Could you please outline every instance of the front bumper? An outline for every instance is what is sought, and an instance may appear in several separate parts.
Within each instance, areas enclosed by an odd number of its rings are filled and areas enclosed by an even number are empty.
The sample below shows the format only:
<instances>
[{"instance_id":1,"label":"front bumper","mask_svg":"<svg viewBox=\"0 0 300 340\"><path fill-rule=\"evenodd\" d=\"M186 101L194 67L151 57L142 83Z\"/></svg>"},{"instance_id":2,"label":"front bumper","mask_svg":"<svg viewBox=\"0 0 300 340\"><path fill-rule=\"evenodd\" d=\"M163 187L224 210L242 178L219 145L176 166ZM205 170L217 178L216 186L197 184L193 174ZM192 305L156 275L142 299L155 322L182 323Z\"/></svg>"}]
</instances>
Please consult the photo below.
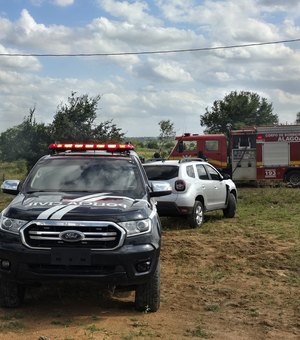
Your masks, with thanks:
<instances>
[{"instance_id":1,"label":"front bumper","mask_svg":"<svg viewBox=\"0 0 300 340\"><path fill-rule=\"evenodd\" d=\"M121 286L141 284L146 282L152 275L156 267L160 252L160 245L151 243L141 244L124 244L121 248L110 251L98 251L87 249L82 250L74 248L53 248L50 250L32 250L19 243L9 242L11 243L0 242L0 277L5 277L10 280L24 284L38 283L51 280L64 280L68 279L95 280L100 283Z\"/></svg>"}]
</instances>

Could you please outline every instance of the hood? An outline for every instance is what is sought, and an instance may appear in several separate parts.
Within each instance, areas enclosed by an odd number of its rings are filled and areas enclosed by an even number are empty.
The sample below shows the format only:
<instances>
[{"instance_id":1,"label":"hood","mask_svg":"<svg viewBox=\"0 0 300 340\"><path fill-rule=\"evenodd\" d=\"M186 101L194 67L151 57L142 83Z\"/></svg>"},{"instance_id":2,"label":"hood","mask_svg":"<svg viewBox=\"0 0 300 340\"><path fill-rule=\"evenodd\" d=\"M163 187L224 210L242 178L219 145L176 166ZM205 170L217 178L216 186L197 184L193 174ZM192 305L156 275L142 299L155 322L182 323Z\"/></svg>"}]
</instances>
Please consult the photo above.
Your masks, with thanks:
<instances>
[{"instance_id":1,"label":"hood","mask_svg":"<svg viewBox=\"0 0 300 340\"><path fill-rule=\"evenodd\" d=\"M43 220L51 219L52 220L96 221L103 220L118 222L148 218L150 214L150 205L146 199L133 199L128 197L111 195L108 193L99 193L86 195L51 193L41 193L25 194L20 193L4 211L5 216L12 218L30 221L38 219Z\"/></svg>"}]
</instances>

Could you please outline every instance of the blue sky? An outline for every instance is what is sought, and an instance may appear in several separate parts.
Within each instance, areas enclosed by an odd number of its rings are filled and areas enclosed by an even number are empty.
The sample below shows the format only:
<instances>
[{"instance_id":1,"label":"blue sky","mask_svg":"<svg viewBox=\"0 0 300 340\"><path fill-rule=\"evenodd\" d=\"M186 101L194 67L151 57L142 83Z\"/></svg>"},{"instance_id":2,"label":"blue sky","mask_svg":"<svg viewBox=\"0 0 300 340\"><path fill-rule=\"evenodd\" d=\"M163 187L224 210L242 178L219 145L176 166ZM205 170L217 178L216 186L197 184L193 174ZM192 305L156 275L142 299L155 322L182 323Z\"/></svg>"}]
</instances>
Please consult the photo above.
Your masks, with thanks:
<instances>
[{"instance_id":1,"label":"blue sky","mask_svg":"<svg viewBox=\"0 0 300 340\"><path fill-rule=\"evenodd\" d=\"M65 103L72 91L93 96L100 94L98 122L110 119L128 136L159 136L159 120L171 119L178 135L185 132L200 133L204 130L200 125L200 115L213 105L214 100L219 100L232 91L251 91L256 92L273 104L274 112L278 114L280 123L293 123L300 108L300 52L300 42L291 43L202 52L191 52L170 54L82 57L14 57L0 56L0 132L21 123L32 107L36 106L36 118L38 122L51 123L59 103ZM295 39L300 39L300 5L298 0L283 1L275 0L230 0L226 1L166 0L140 1L96 0L0 0L0 53L41 54L111 53L185 49L246 44Z\"/></svg>"}]
</instances>

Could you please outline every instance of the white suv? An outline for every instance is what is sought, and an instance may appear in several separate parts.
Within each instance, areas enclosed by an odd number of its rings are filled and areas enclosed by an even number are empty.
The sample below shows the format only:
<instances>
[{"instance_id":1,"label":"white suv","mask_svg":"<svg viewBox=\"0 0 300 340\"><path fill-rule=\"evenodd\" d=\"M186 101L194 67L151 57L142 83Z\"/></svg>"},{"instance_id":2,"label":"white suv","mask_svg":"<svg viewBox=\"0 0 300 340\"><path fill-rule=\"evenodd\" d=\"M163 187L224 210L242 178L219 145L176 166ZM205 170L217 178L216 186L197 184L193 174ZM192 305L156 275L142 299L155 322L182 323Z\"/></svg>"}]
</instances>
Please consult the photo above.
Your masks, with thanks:
<instances>
[{"instance_id":1,"label":"white suv","mask_svg":"<svg viewBox=\"0 0 300 340\"><path fill-rule=\"evenodd\" d=\"M172 187L172 194L164 197L157 197L157 203L158 213L162 216L172 216L187 215L190 226L194 228L202 225L204 217L204 212L222 209L225 217L230 218L235 216L237 200L237 190L233 181L227 175L222 175L210 164L206 162L189 158L184 158L180 160L165 160L152 162L143 164L149 180L152 182L164 180L169 182Z\"/></svg>"}]
</instances>

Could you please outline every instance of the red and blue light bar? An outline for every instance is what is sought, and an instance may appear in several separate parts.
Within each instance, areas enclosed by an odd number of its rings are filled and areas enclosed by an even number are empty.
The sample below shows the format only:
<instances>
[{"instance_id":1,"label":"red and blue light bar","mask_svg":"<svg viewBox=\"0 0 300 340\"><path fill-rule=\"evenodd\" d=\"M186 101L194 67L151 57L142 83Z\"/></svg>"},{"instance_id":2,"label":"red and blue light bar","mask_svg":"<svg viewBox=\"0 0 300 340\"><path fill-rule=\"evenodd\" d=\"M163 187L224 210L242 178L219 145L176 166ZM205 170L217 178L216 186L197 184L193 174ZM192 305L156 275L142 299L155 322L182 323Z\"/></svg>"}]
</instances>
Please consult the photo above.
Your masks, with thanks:
<instances>
[{"instance_id":1,"label":"red and blue light bar","mask_svg":"<svg viewBox=\"0 0 300 340\"><path fill-rule=\"evenodd\" d=\"M77 151L98 150L115 152L118 151L125 151L134 150L134 146L132 144L128 143L124 144L114 143L53 143L49 145L49 149L55 151L67 151L65 150Z\"/></svg>"}]
</instances>

